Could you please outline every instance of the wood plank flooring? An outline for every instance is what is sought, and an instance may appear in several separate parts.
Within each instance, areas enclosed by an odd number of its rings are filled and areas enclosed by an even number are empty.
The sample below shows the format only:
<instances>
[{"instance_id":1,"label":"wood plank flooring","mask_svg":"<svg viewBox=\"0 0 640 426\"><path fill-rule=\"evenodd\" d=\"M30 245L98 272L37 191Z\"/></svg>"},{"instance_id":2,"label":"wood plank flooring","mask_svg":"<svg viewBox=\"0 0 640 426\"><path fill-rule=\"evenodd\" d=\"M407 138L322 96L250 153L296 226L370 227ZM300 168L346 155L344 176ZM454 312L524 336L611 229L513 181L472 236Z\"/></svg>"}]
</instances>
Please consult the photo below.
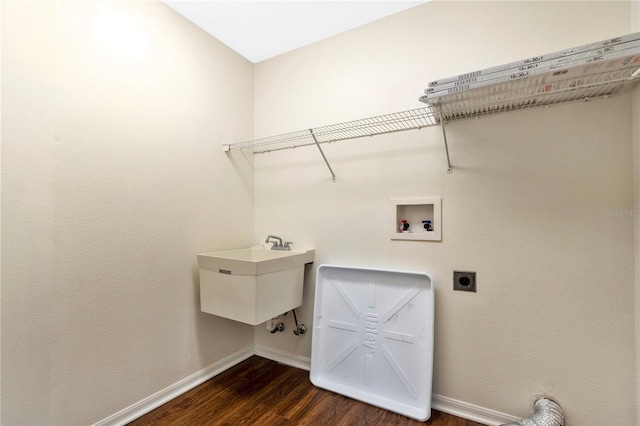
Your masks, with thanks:
<instances>
[{"instance_id":1,"label":"wood plank flooring","mask_svg":"<svg viewBox=\"0 0 640 426\"><path fill-rule=\"evenodd\" d=\"M427 422L423 423L313 386L306 371L280 364L257 356L252 357L130 423L131 426L153 425L157 426L180 425L239 425L282 426L305 425L323 426L358 425L417 425L444 426L482 426L477 423L435 411Z\"/></svg>"}]
</instances>

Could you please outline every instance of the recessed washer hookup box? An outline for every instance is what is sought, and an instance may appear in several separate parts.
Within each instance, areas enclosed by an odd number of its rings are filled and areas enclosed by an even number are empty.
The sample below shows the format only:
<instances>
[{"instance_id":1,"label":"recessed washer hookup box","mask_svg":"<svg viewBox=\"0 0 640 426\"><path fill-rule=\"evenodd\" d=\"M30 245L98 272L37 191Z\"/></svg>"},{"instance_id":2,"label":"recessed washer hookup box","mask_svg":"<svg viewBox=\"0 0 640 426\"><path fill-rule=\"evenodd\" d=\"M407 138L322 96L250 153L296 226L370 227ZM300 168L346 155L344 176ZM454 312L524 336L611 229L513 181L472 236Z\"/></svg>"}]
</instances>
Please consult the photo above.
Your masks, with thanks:
<instances>
[{"instance_id":1,"label":"recessed washer hookup box","mask_svg":"<svg viewBox=\"0 0 640 426\"><path fill-rule=\"evenodd\" d=\"M427 420L431 414L433 355L434 287L433 279L427 273L326 265L321 265L317 270L310 379L314 385L421 421Z\"/></svg>"}]
</instances>

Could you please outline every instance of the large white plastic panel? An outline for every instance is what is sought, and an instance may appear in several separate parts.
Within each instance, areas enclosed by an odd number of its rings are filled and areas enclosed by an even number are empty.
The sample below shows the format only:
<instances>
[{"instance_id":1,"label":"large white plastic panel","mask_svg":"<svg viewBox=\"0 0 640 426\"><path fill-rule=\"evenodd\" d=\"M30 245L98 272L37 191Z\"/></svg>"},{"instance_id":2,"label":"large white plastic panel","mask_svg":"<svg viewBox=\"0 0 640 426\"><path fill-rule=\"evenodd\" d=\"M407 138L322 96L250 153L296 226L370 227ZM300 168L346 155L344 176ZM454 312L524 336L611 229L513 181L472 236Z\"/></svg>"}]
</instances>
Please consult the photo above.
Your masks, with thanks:
<instances>
[{"instance_id":1,"label":"large white plastic panel","mask_svg":"<svg viewBox=\"0 0 640 426\"><path fill-rule=\"evenodd\" d=\"M427 420L431 414L433 347L434 289L433 279L427 273L322 265L317 270L310 380L314 385L421 421Z\"/></svg>"}]
</instances>

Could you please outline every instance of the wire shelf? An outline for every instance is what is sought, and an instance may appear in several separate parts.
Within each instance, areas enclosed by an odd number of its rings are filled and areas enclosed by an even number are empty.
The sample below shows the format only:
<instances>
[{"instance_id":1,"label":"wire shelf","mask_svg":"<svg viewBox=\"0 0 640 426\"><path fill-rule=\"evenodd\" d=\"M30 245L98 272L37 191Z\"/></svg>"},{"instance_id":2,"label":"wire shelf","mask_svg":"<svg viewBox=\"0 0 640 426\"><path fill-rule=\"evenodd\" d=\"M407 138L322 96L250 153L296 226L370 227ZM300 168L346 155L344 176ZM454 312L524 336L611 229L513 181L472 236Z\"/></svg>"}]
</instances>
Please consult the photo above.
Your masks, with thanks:
<instances>
[{"instance_id":1,"label":"wire shelf","mask_svg":"<svg viewBox=\"0 0 640 426\"><path fill-rule=\"evenodd\" d=\"M306 146L316 145L335 182L336 177L322 149L320 144L440 125L442 133L447 162L447 172L452 172L445 127L445 123L460 120L507 112L607 97L627 92L640 78L637 59L618 69L596 72L594 68L590 69L588 74L551 82L546 80L546 76L530 77L466 90L438 97L424 95L419 100L427 105L425 107L309 129L224 145L225 151L237 149L253 152L257 154Z\"/></svg>"},{"instance_id":2,"label":"wire shelf","mask_svg":"<svg viewBox=\"0 0 640 426\"><path fill-rule=\"evenodd\" d=\"M635 67L628 68L559 81L552 84L525 80L468 91L433 99L419 98L428 105L421 108L388 114L303 130L224 145L226 151L233 149L240 149L258 154L313 145L384 134L439 125L441 116L444 122L473 118L500 113L608 97L628 91L640 78Z\"/></svg>"},{"instance_id":3,"label":"wire shelf","mask_svg":"<svg viewBox=\"0 0 640 426\"><path fill-rule=\"evenodd\" d=\"M431 108L424 107L416 109L361 119L273 136L244 141L225 145L225 150L239 149L256 153L262 153L313 145L334 142L344 140L390 133L432 126L440 123Z\"/></svg>"},{"instance_id":4,"label":"wire shelf","mask_svg":"<svg viewBox=\"0 0 640 426\"><path fill-rule=\"evenodd\" d=\"M594 99L603 98L626 92L638 79L636 66L628 68L600 73L578 78L567 79L549 84L539 80L520 80L507 84L497 85L433 99L427 99L425 95L420 100L426 103L434 110L442 114L442 119L446 122L494 114L579 101L586 101Z\"/></svg>"},{"instance_id":5,"label":"wire shelf","mask_svg":"<svg viewBox=\"0 0 640 426\"><path fill-rule=\"evenodd\" d=\"M336 177L320 144L440 125L442 133L447 163L447 172L452 172L445 127L448 122L507 112L608 97L626 92L640 80L640 48L635 41L639 39L640 33L625 36L635 43L631 48L621 50L619 54L610 52L578 63L576 57L575 65L560 70L556 66L548 65L530 73L509 74L504 72L507 68L500 68L501 72L489 69L489 73L500 73L488 78L450 87L451 83L467 75L446 79L448 87L443 84L438 91L430 89L419 100L427 105L421 108L367 118L224 145L224 151L236 149L252 152L256 154L308 146L316 145L335 182Z\"/></svg>"}]
</instances>

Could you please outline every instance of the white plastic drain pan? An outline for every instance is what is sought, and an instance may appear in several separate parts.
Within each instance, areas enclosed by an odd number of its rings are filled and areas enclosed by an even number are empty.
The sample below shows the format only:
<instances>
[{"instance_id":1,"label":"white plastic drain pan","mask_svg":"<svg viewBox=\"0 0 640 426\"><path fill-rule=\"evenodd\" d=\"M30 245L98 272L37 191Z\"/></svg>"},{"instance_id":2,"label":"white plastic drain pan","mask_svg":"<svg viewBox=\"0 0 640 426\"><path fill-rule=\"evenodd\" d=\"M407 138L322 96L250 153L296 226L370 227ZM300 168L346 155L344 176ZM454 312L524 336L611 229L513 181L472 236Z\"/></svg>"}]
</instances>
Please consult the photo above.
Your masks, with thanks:
<instances>
[{"instance_id":1,"label":"white plastic drain pan","mask_svg":"<svg viewBox=\"0 0 640 426\"><path fill-rule=\"evenodd\" d=\"M427 273L322 265L317 270L310 380L314 385L421 421L427 420L431 414L433 347L434 289L433 279Z\"/></svg>"}]
</instances>

